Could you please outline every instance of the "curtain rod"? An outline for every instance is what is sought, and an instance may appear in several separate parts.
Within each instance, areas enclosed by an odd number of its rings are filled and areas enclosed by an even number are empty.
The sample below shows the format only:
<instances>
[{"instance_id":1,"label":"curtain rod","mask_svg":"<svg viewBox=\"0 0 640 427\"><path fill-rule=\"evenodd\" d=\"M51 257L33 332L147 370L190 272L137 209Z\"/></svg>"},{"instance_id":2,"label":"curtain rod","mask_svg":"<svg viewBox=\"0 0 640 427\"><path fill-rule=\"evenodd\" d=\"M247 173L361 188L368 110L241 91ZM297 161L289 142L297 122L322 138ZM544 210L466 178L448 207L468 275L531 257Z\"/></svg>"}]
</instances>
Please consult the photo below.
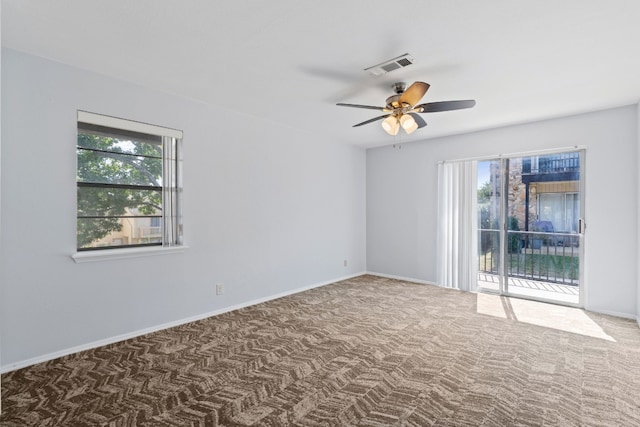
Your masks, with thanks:
<instances>
[{"instance_id":1,"label":"curtain rod","mask_svg":"<svg viewBox=\"0 0 640 427\"><path fill-rule=\"evenodd\" d=\"M518 157L525 157L534 155L549 154L580 150L586 150L587 146L580 145L549 149L545 149L530 151L507 154L502 154L490 155L466 158L444 160L440 160L436 163L441 164L468 161L477 161L499 159L507 157L507 158Z\"/></svg>"}]
</instances>

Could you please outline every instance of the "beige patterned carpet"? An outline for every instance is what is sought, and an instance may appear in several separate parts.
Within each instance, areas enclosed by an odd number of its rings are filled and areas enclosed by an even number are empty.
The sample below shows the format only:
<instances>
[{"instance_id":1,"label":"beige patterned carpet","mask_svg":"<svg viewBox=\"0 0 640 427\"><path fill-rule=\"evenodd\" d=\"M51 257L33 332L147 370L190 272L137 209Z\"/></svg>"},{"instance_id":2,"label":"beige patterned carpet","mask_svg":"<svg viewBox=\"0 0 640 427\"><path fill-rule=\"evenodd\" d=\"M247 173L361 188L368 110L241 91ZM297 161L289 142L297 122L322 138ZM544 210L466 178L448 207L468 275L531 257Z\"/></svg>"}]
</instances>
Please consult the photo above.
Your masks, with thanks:
<instances>
[{"instance_id":1,"label":"beige patterned carpet","mask_svg":"<svg viewBox=\"0 0 640 427\"><path fill-rule=\"evenodd\" d=\"M3 412L0 422L4 426L432 426L640 426L640 327L633 321L537 303L462 292L370 276L363 276L193 323L8 373L2 377ZM573 310L570 314L558 314L556 310Z\"/></svg>"}]
</instances>

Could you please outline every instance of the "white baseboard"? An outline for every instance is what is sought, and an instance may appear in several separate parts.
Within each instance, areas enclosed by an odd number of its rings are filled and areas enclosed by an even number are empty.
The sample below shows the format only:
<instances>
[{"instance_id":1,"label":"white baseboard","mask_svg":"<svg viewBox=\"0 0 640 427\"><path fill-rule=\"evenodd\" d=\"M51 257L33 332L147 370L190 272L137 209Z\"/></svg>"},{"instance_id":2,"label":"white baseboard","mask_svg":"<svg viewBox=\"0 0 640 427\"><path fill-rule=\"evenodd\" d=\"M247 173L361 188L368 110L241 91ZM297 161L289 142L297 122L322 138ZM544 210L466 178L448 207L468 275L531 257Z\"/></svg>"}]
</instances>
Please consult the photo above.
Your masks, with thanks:
<instances>
[{"instance_id":1,"label":"white baseboard","mask_svg":"<svg viewBox=\"0 0 640 427\"><path fill-rule=\"evenodd\" d=\"M252 300L246 302L205 313L154 326L136 331L99 340L36 357L6 365L0 366L0 373L5 373L72 354L89 350L144 335L196 321L265 302L320 287L366 274L364 271L358 273L298 288L265 297Z\"/></svg>"},{"instance_id":2,"label":"white baseboard","mask_svg":"<svg viewBox=\"0 0 640 427\"><path fill-rule=\"evenodd\" d=\"M408 277L392 275L381 273L367 271L366 274L387 278L399 280L416 283L420 284L424 284L438 286L437 283Z\"/></svg>"},{"instance_id":3,"label":"white baseboard","mask_svg":"<svg viewBox=\"0 0 640 427\"><path fill-rule=\"evenodd\" d=\"M628 319L637 320L640 326L640 318L636 317L637 316L633 314L614 311L608 310L594 309L589 307L585 307L585 310L591 312L601 314L608 315L616 317L624 318Z\"/></svg>"}]
</instances>

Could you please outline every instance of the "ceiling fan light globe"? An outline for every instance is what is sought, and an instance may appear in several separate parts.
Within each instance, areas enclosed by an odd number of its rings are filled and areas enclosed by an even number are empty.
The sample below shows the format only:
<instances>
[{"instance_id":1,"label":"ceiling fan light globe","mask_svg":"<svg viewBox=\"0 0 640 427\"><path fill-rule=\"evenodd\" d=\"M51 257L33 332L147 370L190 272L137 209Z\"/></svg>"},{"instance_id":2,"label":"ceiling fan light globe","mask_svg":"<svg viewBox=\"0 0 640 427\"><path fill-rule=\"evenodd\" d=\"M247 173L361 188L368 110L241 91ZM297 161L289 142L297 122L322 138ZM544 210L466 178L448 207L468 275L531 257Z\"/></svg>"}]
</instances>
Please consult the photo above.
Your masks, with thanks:
<instances>
[{"instance_id":1,"label":"ceiling fan light globe","mask_svg":"<svg viewBox=\"0 0 640 427\"><path fill-rule=\"evenodd\" d=\"M400 119L400 124L407 134L411 134L412 133L416 130L418 129L418 125L415 120L411 115L407 114L403 114Z\"/></svg>"},{"instance_id":2,"label":"ceiling fan light globe","mask_svg":"<svg viewBox=\"0 0 640 427\"><path fill-rule=\"evenodd\" d=\"M385 119L384 119L382 123L382 127L388 134L393 136L397 135L398 132L400 127L400 124L398 120L395 116L390 116Z\"/></svg>"},{"instance_id":3,"label":"ceiling fan light globe","mask_svg":"<svg viewBox=\"0 0 640 427\"><path fill-rule=\"evenodd\" d=\"M404 128L404 129L407 134L412 134L416 129L417 131L418 127L417 123L414 122L414 125L408 128Z\"/></svg>"}]
</instances>

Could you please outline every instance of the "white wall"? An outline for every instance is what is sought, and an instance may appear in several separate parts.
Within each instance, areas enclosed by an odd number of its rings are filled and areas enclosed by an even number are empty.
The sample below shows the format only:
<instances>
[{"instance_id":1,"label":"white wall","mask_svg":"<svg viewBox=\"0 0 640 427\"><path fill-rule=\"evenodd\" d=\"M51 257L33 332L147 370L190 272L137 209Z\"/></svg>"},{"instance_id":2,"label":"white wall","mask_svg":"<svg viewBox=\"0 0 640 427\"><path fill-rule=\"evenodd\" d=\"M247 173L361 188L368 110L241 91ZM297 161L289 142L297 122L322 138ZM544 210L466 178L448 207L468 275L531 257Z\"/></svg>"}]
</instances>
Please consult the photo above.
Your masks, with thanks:
<instances>
[{"instance_id":1,"label":"white wall","mask_svg":"<svg viewBox=\"0 0 640 427\"><path fill-rule=\"evenodd\" d=\"M585 217L588 229L585 238L585 269L586 309L631 317L636 316L638 277L637 269L638 257L638 193L634 186L638 181L638 139L637 134L638 118L637 105L593 113L405 144L400 151L389 146L367 150L367 271L431 282L436 280L437 161L448 160L575 146L586 146Z\"/></svg>"},{"instance_id":2,"label":"white wall","mask_svg":"<svg viewBox=\"0 0 640 427\"><path fill-rule=\"evenodd\" d=\"M639 214L637 218L639 222L638 229L638 236L637 238L639 247L637 265L638 265L637 280L637 296L636 319L638 324L640 325L640 175L639 173L637 185L638 209ZM639 102L637 110L638 115L637 120L637 147L640 147L640 103ZM636 160L637 164L640 165L640 148L638 150L638 156Z\"/></svg>"},{"instance_id":3,"label":"white wall","mask_svg":"<svg viewBox=\"0 0 640 427\"><path fill-rule=\"evenodd\" d=\"M1 106L0 102L0 222L1 224L2 201L1 203L2 195L2 190L1 192L2 184L1 180L2 172L2 145L1 141L2 139L1 135L2 133ZM2 366L2 332L2 320L0 315L0 366ZM1 83L2 79L2 75L1 71L2 67L2 59L0 54L0 100L2 93L2 85ZM0 1L0 47L1 45L1 33L2 35L1 26L1 14L2 4ZM0 226L0 248L2 241L2 231ZM2 401L0 398L0 414L2 411ZM0 280L0 297L1 295L2 282ZM0 396L1 394L1 379L0 381Z\"/></svg>"},{"instance_id":4,"label":"white wall","mask_svg":"<svg viewBox=\"0 0 640 427\"><path fill-rule=\"evenodd\" d=\"M3 341L1 359L5 370L122 336L361 273L365 270L365 174L366 158L364 150L340 144L248 116L158 92L18 52L3 49L2 74L2 238L0 264L0 333ZM116 261L76 264L69 256L75 252L75 154L77 108L184 130L184 216L185 242L189 247L184 253ZM224 283L225 295L215 296L215 283Z\"/></svg>"}]
</instances>

